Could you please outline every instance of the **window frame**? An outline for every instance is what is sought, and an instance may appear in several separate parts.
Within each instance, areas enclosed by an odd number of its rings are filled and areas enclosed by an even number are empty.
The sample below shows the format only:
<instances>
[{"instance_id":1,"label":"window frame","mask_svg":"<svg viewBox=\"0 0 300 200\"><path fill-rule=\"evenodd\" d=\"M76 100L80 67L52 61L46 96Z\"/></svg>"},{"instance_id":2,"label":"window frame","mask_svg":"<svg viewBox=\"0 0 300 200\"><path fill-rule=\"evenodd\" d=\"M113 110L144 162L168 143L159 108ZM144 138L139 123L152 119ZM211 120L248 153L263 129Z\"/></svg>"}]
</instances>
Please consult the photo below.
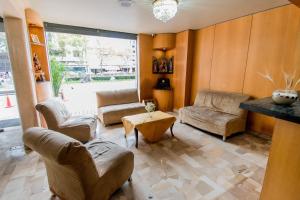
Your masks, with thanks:
<instances>
[{"instance_id":1,"label":"window frame","mask_svg":"<svg viewBox=\"0 0 300 200\"><path fill-rule=\"evenodd\" d=\"M5 32L4 27L4 22L2 17L0 17L0 32Z\"/></svg>"},{"instance_id":2,"label":"window frame","mask_svg":"<svg viewBox=\"0 0 300 200\"><path fill-rule=\"evenodd\" d=\"M93 36L108 37L113 38L126 39L137 40L137 34L123 32L111 31L101 29L97 29L84 27L67 25L58 24L46 22L44 22L45 31L47 32L51 32L66 33L73 34L88 35Z\"/></svg>"}]
</instances>

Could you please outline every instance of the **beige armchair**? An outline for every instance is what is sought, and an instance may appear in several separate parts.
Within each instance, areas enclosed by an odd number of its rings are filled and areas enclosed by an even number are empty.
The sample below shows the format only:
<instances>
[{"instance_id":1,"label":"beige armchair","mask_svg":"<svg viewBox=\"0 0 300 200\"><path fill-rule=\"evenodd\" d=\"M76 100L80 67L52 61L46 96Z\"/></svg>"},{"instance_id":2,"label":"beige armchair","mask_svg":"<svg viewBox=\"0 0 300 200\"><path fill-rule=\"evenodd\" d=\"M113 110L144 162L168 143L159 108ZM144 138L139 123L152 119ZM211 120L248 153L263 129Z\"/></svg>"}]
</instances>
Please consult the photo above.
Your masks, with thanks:
<instances>
[{"instance_id":1,"label":"beige armchair","mask_svg":"<svg viewBox=\"0 0 300 200\"><path fill-rule=\"evenodd\" d=\"M129 180L134 168L134 157L133 153L125 149L114 143L97 140L92 141L84 145L80 142L60 133L46 129L40 128L29 128L23 136L24 144L41 155L45 163L50 190L61 199L70 200L106 200L119 188L128 180Z\"/></svg>"},{"instance_id":2,"label":"beige armchair","mask_svg":"<svg viewBox=\"0 0 300 200\"><path fill-rule=\"evenodd\" d=\"M42 114L46 122L49 129L60 132L71 137L84 143L87 142L94 137L96 131L97 123L97 116L72 116L61 101L57 99L52 98L36 105L36 109Z\"/></svg>"},{"instance_id":3,"label":"beige armchair","mask_svg":"<svg viewBox=\"0 0 300 200\"><path fill-rule=\"evenodd\" d=\"M105 125L109 125L118 123L122 123L121 118L125 116L138 114L146 112L144 104L139 102L139 100L138 93L136 89L128 89L126 90L104 91L98 92L96 93L97 97L98 113L98 117L103 124Z\"/></svg>"},{"instance_id":4,"label":"beige armchair","mask_svg":"<svg viewBox=\"0 0 300 200\"><path fill-rule=\"evenodd\" d=\"M195 102L193 106L186 107L179 110L179 117L181 122L189 124L200 129L214 133L223 136L223 140L225 141L226 137L236 133L245 131L247 118L247 111L239 108L240 103L248 100L249 96L241 94L235 93L221 92L209 90L198 92Z\"/></svg>"}]
</instances>

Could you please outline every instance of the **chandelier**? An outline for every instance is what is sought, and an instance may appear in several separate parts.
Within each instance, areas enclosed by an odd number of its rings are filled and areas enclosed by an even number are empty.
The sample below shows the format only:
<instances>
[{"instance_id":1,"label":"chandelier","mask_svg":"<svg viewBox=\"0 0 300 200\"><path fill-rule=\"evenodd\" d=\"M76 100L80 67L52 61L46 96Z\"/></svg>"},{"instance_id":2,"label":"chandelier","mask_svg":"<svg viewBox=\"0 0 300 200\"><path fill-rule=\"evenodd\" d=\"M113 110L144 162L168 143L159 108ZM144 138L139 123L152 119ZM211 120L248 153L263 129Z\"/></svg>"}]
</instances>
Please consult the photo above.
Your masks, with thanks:
<instances>
[{"instance_id":1,"label":"chandelier","mask_svg":"<svg viewBox=\"0 0 300 200\"><path fill-rule=\"evenodd\" d=\"M175 16L177 12L178 1L176 0L154 0L153 5L153 13L155 17L156 18L166 23L169 20Z\"/></svg>"}]
</instances>

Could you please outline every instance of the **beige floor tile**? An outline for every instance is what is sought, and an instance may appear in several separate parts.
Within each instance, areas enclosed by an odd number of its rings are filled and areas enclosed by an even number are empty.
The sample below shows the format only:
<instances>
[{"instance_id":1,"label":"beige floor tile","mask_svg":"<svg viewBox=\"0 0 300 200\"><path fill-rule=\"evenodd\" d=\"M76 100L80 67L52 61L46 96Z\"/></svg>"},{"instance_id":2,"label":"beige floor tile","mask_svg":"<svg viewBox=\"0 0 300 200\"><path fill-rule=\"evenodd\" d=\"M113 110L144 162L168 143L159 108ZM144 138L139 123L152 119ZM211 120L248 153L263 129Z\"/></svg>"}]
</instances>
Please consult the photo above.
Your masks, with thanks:
<instances>
[{"instance_id":1,"label":"beige floor tile","mask_svg":"<svg viewBox=\"0 0 300 200\"><path fill-rule=\"evenodd\" d=\"M176 123L174 127L175 138L172 138L168 130L160 142L152 144L146 142L140 136L139 145L139 149L135 149L135 139L134 134L130 135L125 141L124 132L122 125L106 127L99 125L99 129L97 133L98 137L115 142L120 145L128 148L135 154L135 167L132 183L125 183L123 187L112 196L111 200L139 200L148 199L196 200L217 199L221 200L250 199L258 199L267 161L270 145L270 141L248 133L239 134L228 139L225 143L220 137L205 133L190 126L184 124ZM36 153L25 154L23 148L21 130L19 127L9 129L0 135L0 195L1 199L33 199L31 200L51 199L51 193L48 188L46 172L43 162Z\"/></svg>"}]
</instances>

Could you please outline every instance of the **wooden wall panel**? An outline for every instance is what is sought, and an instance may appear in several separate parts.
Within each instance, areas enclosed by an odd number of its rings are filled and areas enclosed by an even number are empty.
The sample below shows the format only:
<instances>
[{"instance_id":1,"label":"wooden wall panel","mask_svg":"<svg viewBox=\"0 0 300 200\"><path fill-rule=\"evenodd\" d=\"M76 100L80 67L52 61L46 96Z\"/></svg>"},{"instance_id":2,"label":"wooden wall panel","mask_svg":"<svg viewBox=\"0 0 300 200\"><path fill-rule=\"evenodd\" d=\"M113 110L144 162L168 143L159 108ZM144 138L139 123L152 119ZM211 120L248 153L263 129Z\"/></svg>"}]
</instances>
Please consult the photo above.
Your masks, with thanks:
<instances>
[{"instance_id":1,"label":"wooden wall panel","mask_svg":"<svg viewBox=\"0 0 300 200\"><path fill-rule=\"evenodd\" d=\"M300 125L296 123L291 122L282 120L277 120L276 125L274 129L274 135L272 141L272 145L270 150L266 172L265 174L263 186L260 198L260 200L299 200L300 198L299 194L300 184L300 156L299 152L300 140Z\"/></svg>"},{"instance_id":2,"label":"wooden wall panel","mask_svg":"<svg viewBox=\"0 0 300 200\"><path fill-rule=\"evenodd\" d=\"M294 5L285 6L255 14L254 15L233 20L216 25L214 42L213 43L213 51L212 66L210 70L209 65L209 51L212 38L210 36L208 28L197 30L195 34L195 43L193 65L193 71L191 93L191 102L193 102L197 90L210 88L216 90L242 92L250 95L256 98L271 96L273 91L278 88L284 89L284 81L282 71L292 74L297 68L296 75L300 75L300 9ZM249 113L248 120L248 128L254 131L267 134L271 134L275 123L275 119L258 114ZM272 75L276 83L275 87L257 73L265 73L267 72ZM207 77L211 69L211 78ZM210 81L210 87L206 86ZM300 85L296 89L300 90Z\"/></svg>"},{"instance_id":3,"label":"wooden wall panel","mask_svg":"<svg viewBox=\"0 0 300 200\"><path fill-rule=\"evenodd\" d=\"M206 28L195 31L194 46L194 52L192 68L192 76L191 97L190 101L192 105L193 104L197 93L199 90L208 89L209 89L212 60L214 37L215 26L211 26Z\"/></svg>"},{"instance_id":4,"label":"wooden wall panel","mask_svg":"<svg viewBox=\"0 0 300 200\"><path fill-rule=\"evenodd\" d=\"M190 30L182 32L181 32L176 35L176 44L175 61L175 65L174 72L172 80L172 84L174 88L174 108L177 109L186 106L190 104L190 100L191 76L192 57L193 37L194 32Z\"/></svg>"},{"instance_id":5,"label":"wooden wall panel","mask_svg":"<svg viewBox=\"0 0 300 200\"><path fill-rule=\"evenodd\" d=\"M138 45L139 53L138 51L139 61L139 80L140 98L141 100L145 99L149 99L152 98L152 90L156 83L157 79L157 75L152 74L152 56L153 50L152 52L153 43L153 39L151 35L143 34L139 34L138 37Z\"/></svg>"},{"instance_id":6,"label":"wooden wall panel","mask_svg":"<svg viewBox=\"0 0 300 200\"><path fill-rule=\"evenodd\" d=\"M296 74L300 75L300 8L293 5L289 5L283 7L256 14L253 17L252 29L250 43L246 74L244 88L244 93L249 94L256 98L260 98L270 96L275 89L284 89L285 87L283 75L282 71L293 74L296 69L298 69ZM272 134L275 121L270 118L255 114L250 114L248 124L251 130ZM268 73L272 76L276 84L276 86L260 76L259 73L265 74Z\"/></svg>"},{"instance_id":7,"label":"wooden wall panel","mask_svg":"<svg viewBox=\"0 0 300 200\"><path fill-rule=\"evenodd\" d=\"M178 109L184 106L184 102L185 86L185 78L184 74L186 74L186 64L187 54L188 44L187 46L188 40L188 31L183 31L185 32L181 32L176 35L176 44L175 61L176 65L174 71L172 82L172 84L174 88L174 100L173 104L175 109Z\"/></svg>"},{"instance_id":8,"label":"wooden wall panel","mask_svg":"<svg viewBox=\"0 0 300 200\"><path fill-rule=\"evenodd\" d=\"M300 9L293 5L288 5L226 22L213 26L195 31L186 31L176 34L176 48L168 53L168 57L175 54L175 70L173 75L168 75L174 88L174 108L177 109L187 105L193 102L198 90L211 88L215 90L241 92L251 95L256 98L260 98L270 96L275 87L270 83L258 75L258 72L264 73L267 71L274 76L274 80L278 83L276 88L283 88L283 83L282 70L290 73L294 72L294 69L298 69L297 74L300 74ZM151 67L153 40L151 36L140 34L140 72L141 98L152 98L152 89L155 85L158 76L152 74ZM254 131L264 133L273 133L274 119L261 115L249 113L248 128Z\"/></svg>"},{"instance_id":9,"label":"wooden wall panel","mask_svg":"<svg viewBox=\"0 0 300 200\"><path fill-rule=\"evenodd\" d=\"M212 90L217 90L233 92L242 92L244 79L249 42L251 26L252 16L248 16L233 20L216 25L215 33L214 46L210 86Z\"/></svg>"},{"instance_id":10,"label":"wooden wall panel","mask_svg":"<svg viewBox=\"0 0 300 200\"><path fill-rule=\"evenodd\" d=\"M187 54L186 69L185 86L185 93L184 106L190 106L191 97L192 75L193 54L194 46L194 37L195 31L191 30L189 30L188 33L188 51L186 52Z\"/></svg>"},{"instance_id":11,"label":"wooden wall panel","mask_svg":"<svg viewBox=\"0 0 300 200\"><path fill-rule=\"evenodd\" d=\"M175 48L176 44L175 42L176 38L176 34L174 33L165 33L163 34L158 34L154 36L153 41L153 49L163 49L167 50Z\"/></svg>"}]
</instances>

